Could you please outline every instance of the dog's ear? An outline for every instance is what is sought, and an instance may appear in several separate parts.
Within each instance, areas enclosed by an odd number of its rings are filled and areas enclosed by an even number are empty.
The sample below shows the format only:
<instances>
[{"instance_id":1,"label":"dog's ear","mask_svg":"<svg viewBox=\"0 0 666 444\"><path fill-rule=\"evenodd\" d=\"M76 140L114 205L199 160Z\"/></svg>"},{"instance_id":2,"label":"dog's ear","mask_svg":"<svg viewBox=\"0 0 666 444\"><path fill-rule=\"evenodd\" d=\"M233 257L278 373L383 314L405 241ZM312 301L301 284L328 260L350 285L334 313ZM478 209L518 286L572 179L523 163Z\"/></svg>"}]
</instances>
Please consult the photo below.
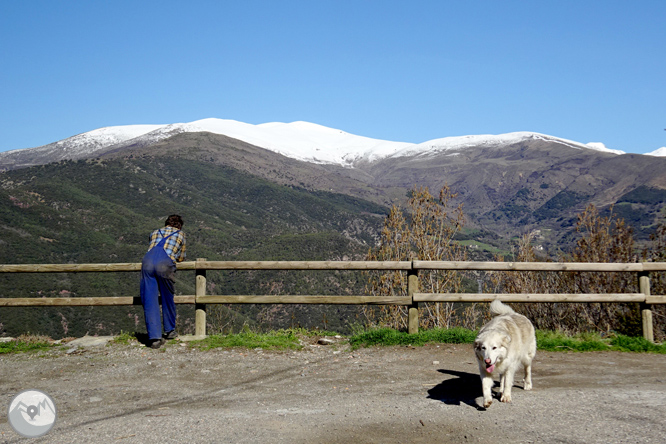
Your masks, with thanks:
<instances>
[{"instance_id":1,"label":"dog's ear","mask_svg":"<svg viewBox=\"0 0 666 444\"><path fill-rule=\"evenodd\" d=\"M504 335L503 340L503 344L509 344L511 341L512 340L510 335Z\"/></svg>"},{"instance_id":2,"label":"dog's ear","mask_svg":"<svg viewBox=\"0 0 666 444\"><path fill-rule=\"evenodd\" d=\"M476 341L474 343L474 348L478 350L479 348L480 350L480 342Z\"/></svg>"}]
</instances>

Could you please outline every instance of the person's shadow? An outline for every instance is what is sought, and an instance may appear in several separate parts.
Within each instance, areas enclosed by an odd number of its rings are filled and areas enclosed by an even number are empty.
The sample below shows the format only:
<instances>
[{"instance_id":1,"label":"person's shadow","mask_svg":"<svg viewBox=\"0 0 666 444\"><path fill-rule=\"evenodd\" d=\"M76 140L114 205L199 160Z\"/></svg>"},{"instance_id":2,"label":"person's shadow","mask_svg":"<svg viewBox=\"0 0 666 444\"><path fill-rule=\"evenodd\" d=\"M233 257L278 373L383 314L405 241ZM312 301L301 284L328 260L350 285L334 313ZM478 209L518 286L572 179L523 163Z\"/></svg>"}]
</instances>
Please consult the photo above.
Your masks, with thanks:
<instances>
[{"instance_id":1,"label":"person's shadow","mask_svg":"<svg viewBox=\"0 0 666 444\"><path fill-rule=\"evenodd\" d=\"M148 346L149 344L149 337L147 333L137 332L135 332L134 335L137 341L142 344Z\"/></svg>"},{"instance_id":2,"label":"person's shadow","mask_svg":"<svg viewBox=\"0 0 666 444\"><path fill-rule=\"evenodd\" d=\"M476 399L482 396L482 392L481 383L479 375L466 372L462 372L444 369L440 369L439 372L447 375L451 375L455 377L444 381L436 386L428 390L428 398L438 400L448 405L460 405L463 403L480 410L485 410L482 406L478 404Z\"/></svg>"}]
</instances>

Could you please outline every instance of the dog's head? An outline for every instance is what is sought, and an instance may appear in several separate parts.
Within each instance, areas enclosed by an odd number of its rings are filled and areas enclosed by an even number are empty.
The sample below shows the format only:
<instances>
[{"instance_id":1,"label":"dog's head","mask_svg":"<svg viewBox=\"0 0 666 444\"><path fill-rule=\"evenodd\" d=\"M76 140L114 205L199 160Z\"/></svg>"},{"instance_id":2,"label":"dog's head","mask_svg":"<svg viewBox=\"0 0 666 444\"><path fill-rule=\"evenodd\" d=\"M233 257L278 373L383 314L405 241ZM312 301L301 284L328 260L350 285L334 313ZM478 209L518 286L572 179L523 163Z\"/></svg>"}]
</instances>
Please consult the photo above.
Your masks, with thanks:
<instances>
[{"instance_id":1,"label":"dog's head","mask_svg":"<svg viewBox=\"0 0 666 444\"><path fill-rule=\"evenodd\" d=\"M508 344L511 342L511 336L504 334L493 334L477 338L474 344L475 353L478 359L485 367L486 372L491 373L494 371L496 365L502 361L506 357Z\"/></svg>"}]
</instances>

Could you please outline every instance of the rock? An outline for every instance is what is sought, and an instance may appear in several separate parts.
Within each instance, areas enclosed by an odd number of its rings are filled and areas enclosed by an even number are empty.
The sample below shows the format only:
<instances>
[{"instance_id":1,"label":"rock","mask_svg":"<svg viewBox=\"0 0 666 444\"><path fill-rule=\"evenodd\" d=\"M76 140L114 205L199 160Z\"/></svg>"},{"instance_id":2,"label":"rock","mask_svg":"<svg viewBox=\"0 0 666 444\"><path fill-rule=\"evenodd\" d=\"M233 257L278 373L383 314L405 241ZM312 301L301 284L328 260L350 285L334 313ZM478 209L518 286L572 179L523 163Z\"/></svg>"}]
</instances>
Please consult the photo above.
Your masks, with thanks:
<instances>
[{"instance_id":1,"label":"rock","mask_svg":"<svg viewBox=\"0 0 666 444\"><path fill-rule=\"evenodd\" d=\"M90 336L86 335L86 336L74 340L68 343L68 346L77 347L86 347L105 346L109 341L113 339L113 336Z\"/></svg>"},{"instance_id":2,"label":"rock","mask_svg":"<svg viewBox=\"0 0 666 444\"><path fill-rule=\"evenodd\" d=\"M335 342L331 339L327 338L321 338L318 340L318 344L323 345L330 345L334 343Z\"/></svg>"}]
</instances>

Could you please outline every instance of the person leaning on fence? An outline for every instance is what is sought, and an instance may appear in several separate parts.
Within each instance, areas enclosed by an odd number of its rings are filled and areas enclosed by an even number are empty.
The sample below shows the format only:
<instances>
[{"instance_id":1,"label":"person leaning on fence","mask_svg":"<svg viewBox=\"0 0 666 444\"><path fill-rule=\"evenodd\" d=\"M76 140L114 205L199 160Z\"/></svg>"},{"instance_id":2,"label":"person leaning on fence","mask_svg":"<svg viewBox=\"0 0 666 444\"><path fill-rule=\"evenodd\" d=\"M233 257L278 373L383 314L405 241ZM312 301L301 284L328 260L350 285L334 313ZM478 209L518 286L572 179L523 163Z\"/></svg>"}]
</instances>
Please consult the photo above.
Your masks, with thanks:
<instances>
[{"instance_id":1,"label":"person leaning on fence","mask_svg":"<svg viewBox=\"0 0 666 444\"><path fill-rule=\"evenodd\" d=\"M175 329L176 315L176 308L174 300L174 281L176 270L176 262L184 261L186 254L186 241L184 232L182 231L183 221L180 215L172 215L167 218L164 228L153 231L150 236L150 243L148 251L143 258L142 263L140 289L141 301L143 306L148 338L148 346L156 349L163 345L166 339L174 339L178 336ZM160 309L159 298L160 294L162 299L162 315L160 320Z\"/></svg>"}]
</instances>

